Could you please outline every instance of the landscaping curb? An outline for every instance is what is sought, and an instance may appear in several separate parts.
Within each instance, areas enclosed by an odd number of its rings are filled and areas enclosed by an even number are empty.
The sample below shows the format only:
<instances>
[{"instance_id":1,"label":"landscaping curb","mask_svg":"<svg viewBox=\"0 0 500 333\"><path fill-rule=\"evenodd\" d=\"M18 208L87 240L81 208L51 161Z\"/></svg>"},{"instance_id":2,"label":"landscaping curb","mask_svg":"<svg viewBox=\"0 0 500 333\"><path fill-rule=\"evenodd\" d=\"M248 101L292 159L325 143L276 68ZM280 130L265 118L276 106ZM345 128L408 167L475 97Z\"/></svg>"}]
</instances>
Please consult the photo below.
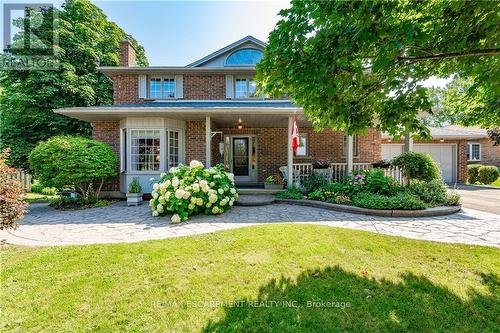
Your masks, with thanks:
<instances>
[{"instance_id":1,"label":"landscaping curb","mask_svg":"<svg viewBox=\"0 0 500 333\"><path fill-rule=\"evenodd\" d=\"M313 207L345 212L358 214L378 216L389 217L427 217L448 215L456 213L461 210L461 206L444 206L429 208L421 210L383 210L371 209L353 206L342 205L318 201L307 200L279 199L275 199L277 203L281 203Z\"/></svg>"}]
</instances>

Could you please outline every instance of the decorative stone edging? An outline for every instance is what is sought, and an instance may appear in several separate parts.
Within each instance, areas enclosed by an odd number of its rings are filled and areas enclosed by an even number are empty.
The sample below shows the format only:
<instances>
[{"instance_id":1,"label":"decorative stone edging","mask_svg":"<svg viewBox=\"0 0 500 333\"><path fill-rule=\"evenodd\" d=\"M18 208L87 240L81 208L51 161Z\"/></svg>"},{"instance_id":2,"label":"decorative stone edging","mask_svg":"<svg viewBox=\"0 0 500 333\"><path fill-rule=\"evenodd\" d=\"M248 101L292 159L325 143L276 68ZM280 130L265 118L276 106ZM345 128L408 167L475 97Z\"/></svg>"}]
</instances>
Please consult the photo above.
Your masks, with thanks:
<instances>
[{"instance_id":1,"label":"decorative stone edging","mask_svg":"<svg viewBox=\"0 0 500 333\"><path fill-rule=\"evenodd\" d=\"M461 210L461 206L442 206L424 209L422 210L387 210L371 209L359 207L336 204L312 200L276 199L276 202L297 205L313 207L345 212L358 214L379 216L388 217L427 217L448 215L459 212Z\"/></svg>"}]
</instances>

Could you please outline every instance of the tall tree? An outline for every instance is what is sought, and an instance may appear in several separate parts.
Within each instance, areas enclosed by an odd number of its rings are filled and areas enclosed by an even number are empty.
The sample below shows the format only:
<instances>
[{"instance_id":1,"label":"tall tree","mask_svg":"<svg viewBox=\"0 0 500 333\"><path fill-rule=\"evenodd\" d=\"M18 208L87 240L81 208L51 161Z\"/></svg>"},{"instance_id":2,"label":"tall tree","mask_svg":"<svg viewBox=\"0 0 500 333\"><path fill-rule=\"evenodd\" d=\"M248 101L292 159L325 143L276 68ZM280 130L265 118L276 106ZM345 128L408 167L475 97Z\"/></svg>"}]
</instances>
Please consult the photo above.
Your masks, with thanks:
<instances>
[{"instance_id":1,"label":"tall tree","mask_svg":"<svg viewBox=\"0 0 500 333\"><path fill-rule=\"evenodd\" d=\"M114 23L109 21L101 9L86 0L67 0L61 9L48 9L41 14L46 18L37 29L36 34L43 41L51 43L53 26L52 17L56 22L55 32L58 37L55 56L59 62L59 68L55 70L32 70L28 71L12 70L0 72L0 102L1 106L0 123L0 146L9 147L13 150L8 162L13 166L27 168L27 156L37 143L55 135L68 134L90 135L90 127L87 123L56 114L52 110L57 108L76 106L88 106L112 103L112 82L102 73L97 72L97 66L113 66L119 64L119 43L127 37L137 49L137 62L140 67L148 65L144 50L132 36L128 35ZM40 19L35 16L31 16L16 23L21 26L27 23L26 20ZM24 40L24 35L17 34L13 44ZM24 54L36 54L38 50L23 50Z\"/></svg>"},{"instance_id":2,"label":"tall tree","mask_svg":"<svg viewBox=\"0 0 500 333\"><path fill-rule=\"evenodd\" d=\"M261 89L273 94L286 94L303 107L306 113L316 126L348 131L353 134L374 126L397 137L409 130L426 138L429 132L416 115L424 111L431 112L432 104L421 82L432 76L447 77L455 74L474 83L470 94L481 92L486 108L474 116L474 121L484 124L497 123L500 116L498 105L500 93L500 2L490 1L384 1L315 1L293 0L291 8L280 11L282 18L269 36L269 43L264 57L257 67L257 76Z\"/></svg>"}]
</instances>

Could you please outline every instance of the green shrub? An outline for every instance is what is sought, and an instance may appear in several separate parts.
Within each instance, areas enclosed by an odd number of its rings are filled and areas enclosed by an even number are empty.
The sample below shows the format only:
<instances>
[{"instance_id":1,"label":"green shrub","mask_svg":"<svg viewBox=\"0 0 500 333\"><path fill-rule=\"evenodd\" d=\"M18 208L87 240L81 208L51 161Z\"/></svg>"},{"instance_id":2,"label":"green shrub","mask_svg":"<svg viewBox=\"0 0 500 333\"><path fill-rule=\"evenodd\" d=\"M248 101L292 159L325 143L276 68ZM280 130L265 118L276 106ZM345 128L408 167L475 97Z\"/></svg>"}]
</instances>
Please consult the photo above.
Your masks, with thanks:
<instances>
[{"instance_id":1,"label":"green shrub","mask_svg":"<svg viewBox=\"0 0 500 333\"><path fill-rule=\"evenodd\" d=\"M340 195L344 195L349 196L355 190L346 182L339 183L335 182L329 182L331 183L327 183L321 188L325 194L327 192L334 193Z\"/></svg>"},{"instance_id":2,"label":"green shrub","mask_svg":"<svg viewBox=\"0 0 500 333\"><path fill-rule=\"evenodd\" d=\"M116 170L117 158L110 146L102 142L81 137L63 136L57 136L41 143L33 149L29 156L30 167L34 172L34 176L41 181L44 185L61 189L65 187L72 187L81 194L85 200L93 196L99 197L100 190L106 181L110 181L116 174Z\"/></svg>"},{"instance_id":3,"label":"green shrub","mask_svg":"<svg viewBox=\"0 0 500 333\"><path fill-rule=\"evenodd\" d=\"M41 194L49 196L54 196L58 194L58 190L56 188L50 187L45 187L41 190Z\"/></svg>"},{"instance_id":4,"label":"green shrub","mask_svg":"<svg viewBox=\"0 0 500 333\"><path fill-rule=\"evenodd\" d=\"M406 152L394 158L391 162L392 165L400 168L403 174L409 181L414 180L430 181L432 180L441 178L440 171L438 165L434 162L429 154L418 152Z\"/></svg>"},{"instance_id":5,"label":"green shrub","mask_svg":"<svg viewBox=\"0 0 500 333\"><path fill-rule=\"evenodd\" d=\"M473 184L475 184L477 181L478 183L478 176L479 168L483 165L477 164L472 164L474 165L469 165L467 166L468 174L468 183Z\"/></svg>"},{"instance_id":6,"label":"green shrub","mask_svg":"<svg viewBox=\"0 0 500 333\"><path fill-rule=\"evenodd\" d=\"M187 220L189 216L202 213L207 214L221 214L230 208L238 197L234 183L234 175L225 171L224 166L220 164L214 167L205 169L201 162L194 160L187 166L182 164L178 167L171 168L168 173L164 173L160 175L160 179L157 183L153 184L152 198L150 204L153 216L163 215L172 212L173 214L171 218L172 223L177 223Z\"/></svg>"},{"instance_id":7,"label":"green shrub","mask_svg":"<svg viewBox=\"0 0 500 333\"><path fill-rule=\"evenodd\" d=\"M374 170L367 170L363 171L364 179L364 185L362 190L371 193L375 194L390 195L394 194L399 191L401 186L391 177L385 176L383 169L376 169Z\"/></svg>"},{"instance_id":8,"label":"green shrub","mask_svg":"<svg viewBox=\"0 0 500 333\"><path fill-rule=\"evenodd\" d=\"M409 193L402 192L392 196L386 196L378 194L365 193L361 193L355 196L352 200L352 204L359 207L374 209L390 209L413 210L418 210L427 208L426 204L416 196Z\"/></svg>"},{"instance_id":9,"label":"green shrub","mask_svg":"<svg viewBox=\"0 0 500 333\"><path fill-rule=\"evenodd\" d=\"M495 166L481 166L478 171L478 181L484 184L490 184L497 180L499 176L499 171L497 167Z\"/></svg>"},{"instance_id":10,"label":"green shrub","mask_svg":"<svg viewBox=\"0 0 500 333\"><path fill-rule=\"evenodd\" d=\"M323 177L319 174L318 173L313 171L310 175L304 178L301 182L307 192L312 192L317 190L324 186L327 183L324 177Z\"/></svg>"},{"instance_id":11,"label":"green shrub","mask_svg":"<svg viewBox=\"0 0 500 333\"><path fill-rule=\"evenodd\" d=\"M302 199L304 198L303 194L296 188L290 188L282 192L280 192L276 194L276 197L280 199L298 199L296 200Z\"/></svg>"},{"instance_id":12,"label":"green shrub","mask_svg":"<svg viewBox=\"0 0 500 333\"><path fill-rule=\"evenodd\" d=\"M80 196L75 199L67 196L60 196L60 197L50 200L49 206L56 209L63 210L75 210L88 208L92 208L103 207L112 204L116 202L116 200L106 200L98 199L93 196L86 198Z\"/></svg>"},{"instance_id":13,"label":"green shrub","mask_svg":"<svg viewBox=\"0 0 500 333\"><path fill-rule=\"evenodd\" d=\"M35 180L31 186L31 192L33 193L37 193L41 194L44 187L38 180Z\"/></svg>"},{"instance_id":14,"label":"green shrub","mask_svg":"<svg viewBox=\"0 0 500 333\"><path fill-rule=\"evenodd\" d=\"M307 198L311 200L325 201L325 196L322 190L320 189L317 190L312 192L310 192L307 196Z\"/></svg>"},{"instance_id":15,"label":"green shrub","mask_svg":"<svg viewBox=\"0 0 500 333\"><path fill-rule=\"evenodd\" d=\"M432 205L442 205L445 203L448 191L447 186L442 179L436 179L428 182L420 181L415 181L408 185L407 189L409 193L417 196L423 201Z\"/></svg>"},{"instance_id":16,"label":"green shrub","mask_svg":"<svg viewBox=\"0 0 500 333\"><path fill-rule=\"evenodd\" d=\"M142 192L142 188L140 184L139 179L138 177L134 177L132 181L129 185L128 190L129 193L140 193Z\"/></svg>"}]
</instances>

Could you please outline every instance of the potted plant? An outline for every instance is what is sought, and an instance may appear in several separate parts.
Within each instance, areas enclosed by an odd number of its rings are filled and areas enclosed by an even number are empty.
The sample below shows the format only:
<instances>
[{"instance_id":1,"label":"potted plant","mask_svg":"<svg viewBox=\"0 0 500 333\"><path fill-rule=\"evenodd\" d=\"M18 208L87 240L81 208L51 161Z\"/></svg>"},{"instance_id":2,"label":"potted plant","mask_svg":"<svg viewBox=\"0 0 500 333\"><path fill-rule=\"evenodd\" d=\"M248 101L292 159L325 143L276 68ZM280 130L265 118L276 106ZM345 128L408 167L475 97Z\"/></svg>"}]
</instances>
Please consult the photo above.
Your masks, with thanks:
<instances>
[{"instance_id":1,"label":"potted plant","mask_svg":"<svg viewBox=\"0 0 500 333\"><path fill-rule=\"evenodd\" d=\"M373 167L375 168L388 169L390 166L390 161L384 160L380 160L373 163L372 164Z\"/></svg>"},{"instance_id":2,"label":"potted plant","mask_svg":"<svg viewBox=\"0 0 500 333\"><path fill-rule=\"evenodd\" d=\"M139 182L139 181L138 177L135 177L129 185L127 195L126 193L127 201L127 205L130 206L136 206L142 204L143 198L142 188Z\"/></svg>"},{"instance_id":3,"label":"potted plant","mask_svg":"<svg viewBox=\"0 0 500 333\"><path fill-rule=\"evenodd\" d=\"M264 185L265 189L270 190L279 190L283 189L284 185L283 179L278 175L271 175L267 177L265 182Z\"/></svg>"},{"instance_id":4,"label":"potted plant","mask_svg":"<svg viewBox=\"0 0 500 333\"><path fill-rule=\"evenodd\" d=\"M313 163L313 169L318 175L322 176L325 180L329 181L331 180L331 176L332 170L330 167L331 162L328 160L318 160Z\"/></svg>"}]
</instances>

